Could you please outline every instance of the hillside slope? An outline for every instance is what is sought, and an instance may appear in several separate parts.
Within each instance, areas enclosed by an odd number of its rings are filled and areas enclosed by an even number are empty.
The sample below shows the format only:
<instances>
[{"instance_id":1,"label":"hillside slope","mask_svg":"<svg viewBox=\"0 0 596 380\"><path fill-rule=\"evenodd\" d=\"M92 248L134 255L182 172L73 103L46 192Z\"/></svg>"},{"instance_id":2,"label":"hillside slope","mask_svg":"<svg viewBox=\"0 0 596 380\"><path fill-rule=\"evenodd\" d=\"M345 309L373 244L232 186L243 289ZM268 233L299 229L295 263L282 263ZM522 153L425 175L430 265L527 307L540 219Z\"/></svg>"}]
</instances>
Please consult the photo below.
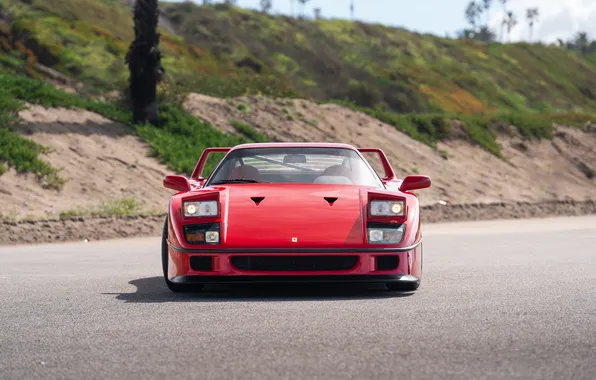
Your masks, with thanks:
<instances>
[{"instance_id":1,"label":"hillside slope","mask_svg":"<svg viewBox=\"0 0 596 380\"><path fill-rule=\"evenodd\" d=\"M79 83L79 92L83 84L88 92L120 90L126 85L129 73L125 61L126 53L134 37L131 4L131 0L0 0L0 66L36 77L48 77L48 68L63 80ZM163 54L162 61L169 82L186 82L189 78L202 79L198 88L214 93L230 91L242 94L247 85L267 87L278 94L292 94L290 87L268 73L258 76L239 75L237 68L232 62L216 59L210 52L189 44L181 37L172 32L172 25L162 16L160 28L161 35L160 48Z\"/></svg>"},{"instance_id":2,"label":"hillside slope","mask_svg":"<svg viewBox=\"0 0 596 380\"><path fill-rule=\"evenodd\" d=\"M394 127L340 105L318 105L310 101L246 97L226 100L191 93L183 104L189 112L228 134L258 137L258 141L312 141L345 142L361 147L380 147L387 153L399 177L419 173L432 176L434 186L418 193L423 206L430 206L442 201L453 204L500 203L596 200L596 128L593 124L585 131L575 128L559 126L552 141L525 140L502 133L498 139L507 162L454 135L439 145L438 151L410 138ZM174 172L150 157L150 147L133 135L129 128L92 112L74 109L30 106L19 113L21 120L17 133L52 149L40 157L59 170L59 174L67 181L61 190L46 189L30 174L18 174L12 169L0 176L0 219L29 219L89 216L94 213L105 216L164 212L171 191L162 187L163 175ZM468 217L497 218L503 210L483 211L479 209ZM186 159L195 163L201 152L200 148L185 151ZM432 220L450 217L438 209L428 216ZM376 156L366 154L378 171L380 166ZM188 169L180 174L189 175Z\"/></svg>"},{"instance_id":3,"label":"hillside slope","mask_svg":"<svg viewBox=\"0 0 596 380\"><path fill-rule=\"evenodd\" d=\"M60 190L44 188L30 173L17 173L13 168L0 176L0 219L39 219L86 214L88 210L97 210L102 207L120 207L119 215L129 212L133 213L162 212L167 205L168 196L172 192L162 187L161 179L171 171L149 156L150 148L133 134L130 128L94 113L78 109L54 108L47 109L43 107L30 105L19 113L20 121L19 134L50 149L39 157L59 170L59 175L67 181Z\"/></svg>"},{"instance_id":4,"label":"hillside slope","mask_svg":"<svg viewBox=\"0 0 596 380\"><path fill-rule=\"evenodd\" d=\"M163 2L161 6L163 62L170 79L195 92L222 97L261 93L274 96L307 96L318 100L349 99L364 107L385 107L396 112L459 112L470 113L492 111L542 112L596 112L596 54L591 53L581 56L562 48L537 44L488 44L467 40L456 40L414 33L402 29L342 20L312 20L275 16L220 4L197 6L190 2L173 3ZM123 58L133 37L130 0L0 0L0 65L22 70L22 65L13 56L23 58L33 67L39 63L68 75L88 86L105 90L122 89L128 74Z\"/></svg>"},{"instance_id":5,"label":"hillside slope","mask_svg":"<svg viewBox=\"0 0 596 380\"><path fill-rule=\"evenodd\" d=\"M275 16L222 5L206 6L194 6L190 3L173 3L163 5L164 12L179 33L185 36L188 42L212 53L221 59L236 61L250 57L259 65L255 69L272 68L279 74L291 79L299 89L317 99L350 99L363 106L373 107L383 105L400 112L418 112L439 111L471 113L496 110L519 111L592 111L596 109L596 55L590 54L582 57L558 47L521 43L517 44L483 43L467 40L456 40L414 33L398 28L340 20L309 20Z\"/></svg>"}]
</instances>

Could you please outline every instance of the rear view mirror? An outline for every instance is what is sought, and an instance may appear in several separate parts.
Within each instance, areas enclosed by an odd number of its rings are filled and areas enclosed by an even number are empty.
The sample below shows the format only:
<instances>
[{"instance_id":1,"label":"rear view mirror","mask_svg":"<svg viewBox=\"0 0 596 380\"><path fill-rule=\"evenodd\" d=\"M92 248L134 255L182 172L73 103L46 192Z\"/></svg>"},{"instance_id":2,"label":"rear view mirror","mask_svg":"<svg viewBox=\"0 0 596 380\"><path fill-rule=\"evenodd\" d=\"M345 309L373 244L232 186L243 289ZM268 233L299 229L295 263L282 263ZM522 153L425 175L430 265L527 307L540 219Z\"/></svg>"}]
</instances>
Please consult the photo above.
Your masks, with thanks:
<instances>
[{"instance_id":1,"label":"rear view mirror","mask_svg":"<svg viewBox=\"0 0 596 380\"><path fill-rule=\"evenodd\" d=\"M406 191L421 189L431 187L431 181L430 177L421 175L410 175L405 178L399 187L399 191L405 192Z\"/></svg>"},{"instance_id":2,"label":"rear view mirror","mask_svg":"<svg viewBox=\"0 0 596 380\"><path fill-rule=\"evenodd\" d=\"M284 156L283 162L286 163L296 164L299 163L306 163L306 157L305 155L297 154L291 154L293 155L288 155Z\"/></svg>"},{"instance_id":3,"label":"rear view mirror","mask_svg":"<svg viewBox=\"0 0 596 380\"><path fill-rule=\"evenodd\" d=\"M175 190L183 192L190 191L190 185L186 177L178 175L169 175L164 178L163 183L164 187Z\"/></svg>"}]
</instances>

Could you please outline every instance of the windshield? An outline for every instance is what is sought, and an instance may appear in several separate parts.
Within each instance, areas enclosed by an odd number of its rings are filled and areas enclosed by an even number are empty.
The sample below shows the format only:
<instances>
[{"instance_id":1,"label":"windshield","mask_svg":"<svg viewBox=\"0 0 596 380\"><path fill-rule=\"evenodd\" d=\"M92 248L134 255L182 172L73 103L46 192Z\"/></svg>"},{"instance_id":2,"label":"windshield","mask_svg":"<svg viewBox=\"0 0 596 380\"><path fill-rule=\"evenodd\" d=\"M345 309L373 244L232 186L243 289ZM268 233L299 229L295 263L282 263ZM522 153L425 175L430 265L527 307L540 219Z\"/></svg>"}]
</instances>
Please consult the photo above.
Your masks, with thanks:
<instances>
[{"instance_id":1,"label":"windshield","mask_svg":"<svg viewBox=\"0 0 596 380\"><path fill-rule=\"evenodd\" d=\"M212 175L207 185L211 185L227 183L290 183L325 184L351 184L364 186L383 187L379 178L366 161L354 150L343 148L311 147L274 147L270 148L252 148L240 149L230 152Z\"/></svg>"}]
</instances>

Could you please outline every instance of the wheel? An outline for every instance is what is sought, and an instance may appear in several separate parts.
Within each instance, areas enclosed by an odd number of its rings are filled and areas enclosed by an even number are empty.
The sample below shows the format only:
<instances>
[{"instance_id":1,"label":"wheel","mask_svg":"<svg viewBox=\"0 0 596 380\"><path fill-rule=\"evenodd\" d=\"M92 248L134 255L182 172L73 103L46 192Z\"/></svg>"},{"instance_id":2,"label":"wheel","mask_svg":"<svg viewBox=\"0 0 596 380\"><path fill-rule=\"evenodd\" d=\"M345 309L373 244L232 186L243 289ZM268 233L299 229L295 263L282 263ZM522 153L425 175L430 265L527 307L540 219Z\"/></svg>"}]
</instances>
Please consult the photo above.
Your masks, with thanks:
<instances>
[{"instance_id":1,"label":"wheel","mask_svg":"<svg viewBox=\"0 0 596 380\"><path fill-rule=\"evenodd\" d=\"M171 282L168 278L168 246L167 242L168 234L168 217L166 216L163 229L162 236L161 248L162 252L162 267L164 279L167 286L172 292L184 292L190 290L188 286L184 284L179 284ZM193 289L199 290L203 286L193 286Z\"/></svg>"}]
</instances>

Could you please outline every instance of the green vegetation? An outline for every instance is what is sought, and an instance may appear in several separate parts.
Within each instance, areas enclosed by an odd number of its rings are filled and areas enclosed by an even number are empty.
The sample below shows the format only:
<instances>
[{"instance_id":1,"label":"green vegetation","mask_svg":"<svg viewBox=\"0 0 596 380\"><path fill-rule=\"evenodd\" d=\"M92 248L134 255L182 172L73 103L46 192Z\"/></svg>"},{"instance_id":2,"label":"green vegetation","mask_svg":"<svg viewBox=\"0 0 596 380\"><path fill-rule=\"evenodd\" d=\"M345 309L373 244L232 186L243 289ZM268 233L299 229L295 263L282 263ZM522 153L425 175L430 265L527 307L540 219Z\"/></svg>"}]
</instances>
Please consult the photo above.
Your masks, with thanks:
<instances>
[{"instance_id":1,"label":"green vegetation","mask_svg":"<svg viewBox=\"0 0 596 380\"><path fill-rule=\"evenodd\" d=\"M0 175L6 172L7 166L14 168L18 173L30 172L34 174L44 188L60 190L66 181L58 175L58 170L52 167L46 162L38 158L39 154L48 152L46 148L28 139L22 137L14 132L14 124L17 120L17 114L23 107L23 95L35 96L35 88L27 87L20 87L24 84L17 77L4 75L0 75ZM27 94L27 90L32 90L32 94ZM26 83L31 82L24 77Z\"/></svg>"},{"instance_id":2,"label":"green vegetation","mask_svg":"<svg viewBox=\"0 0 596 380\"><path fill-rule=\"evenodd\" d=\"M151 155L158 158L161 163L166 165L174 171L190 175L202 151L206 148L212 146L233 146L238 144L250 142L247 138L240 136L233 136L220 131L209 124L202 122L174 105L168 104L162 104L160 108L159 127L155 127L148 124L137 126L137 134L152 146ZM210 173L218 161L213 154L205 166L206 173Z\"/></svg>"},{"instance_id":3,"label":"green vegetation","mask_svg":"<svg viewBox=\"0 0 596 380\"><path fill-rule=\"evenodd\" d=\"M280 17L223 5L197 6L190 3L173 3L163 7L165 14L189 43L214 52L224 61L236 62L242 59L251 59L257 70L270 70L294 83L299 90L318 100L347 99L362 107L409 113L462 113L517 112L528 113L551 112L592 112L596 110L596 96L591 89L596 86L596 53L581 54L558 46L524 43L506 44L465 39L457 40L413 33L397 28L339 20L311 20Z\"/></svg>"},{"instance_id":4,"label":"green vegetation","mask_svg":"<svg viewBox=\"0 0 596 380\"><path fill-rule=\"evenodd\" d=\"M44 75L37 68L38 63L59 71L85 84L88 91L98 90L103 91L124 89L127 85L128 73L125 62L126 53L134 37L133 23L131 12L125 1L113 0L61 0L57 2L46 0L21 1L17 0L3 0L0 9L11 17L11 24L0 22L0 65L39 78ZM160 26L160 49L163 54L162 64L170 81L187 84L197 91L215 96L254 94L260 93L275 96L298 95L290 83L279 80L271 71L265 71L260 75L238 69L233 62L219 59L209 50L187 43L183 38ZM27 63L23 66L21 60Z\"/></svg>"},{"instance_id":5,"label":"green vegetation","mask_svg":"<svg viewBox=\"0 0 596 380\"><path fill-rule=\"evenodd\" d=\"M251 126L245 123L233 120L231 120L230 123L238 132L252 142L269 142L271 141L268 137L263 134L259 132Z\"/></svg>"},{"instance_id":6,"label":"green vegetation","mask_svg":"<svg viewBox=\"0 0 596 380\"><path fill-rule=\"evenodd\" d=\"M146 210L143 205L143 204L133 197L125 197L120 199L114 199L101 202L98 206L88 207L83 207L79 206L74 209L61 212L58 214L59 219L68 219L82 217L102 217L123 216L142 215L161 214L161 212L156 210Z\"/></svg>"},{"instance_id":7,"label":"green vegetation","mask_svg":"<svg viewBox=\"0 0 596 380\"><path fill-rule=\"evenodd\" d=\"M436 149L436 144L440 141L454 136L457 132L453 130L455 121L461 121L464 133L464 137L497 156L501 157L500 148L496 142L497 132L505 132L503 125L514 127L515 134L526 138L552 138L553 134L554 124L565 125L583 128L587 122L596 121L596 114L592 113L532 113L512 112L471 114L455 113L415 114L400 114L387 111L375 110L357 106L353 103L345 102L335 102L369 115L392 126L416 140L420 141Z\"/></svg>"}]
</instances>

